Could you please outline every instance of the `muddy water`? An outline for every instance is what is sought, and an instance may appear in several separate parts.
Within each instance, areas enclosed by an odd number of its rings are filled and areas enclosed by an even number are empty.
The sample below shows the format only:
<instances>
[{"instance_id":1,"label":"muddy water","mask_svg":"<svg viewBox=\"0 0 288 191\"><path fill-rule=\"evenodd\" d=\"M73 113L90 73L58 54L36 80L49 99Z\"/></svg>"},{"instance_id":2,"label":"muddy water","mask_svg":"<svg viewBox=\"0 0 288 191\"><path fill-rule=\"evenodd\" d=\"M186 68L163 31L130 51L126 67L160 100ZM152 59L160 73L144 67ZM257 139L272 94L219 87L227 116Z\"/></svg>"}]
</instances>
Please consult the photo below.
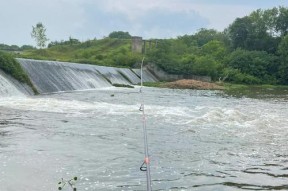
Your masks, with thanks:
<instances>
[{"instance_id":1,"label":"muddy water","mask_svg":"<svg viewBox=\"0 0 288 191\"><path fill-rule=\"evenodd\" d=\"M0 105L0 190L6 191L27 190L48 191L57 190L57 184L61 178L67 180L75 176L79 177L76 186L79 190L146 190L145 173L138 171L143 161L143 143L141 114L139 110L140 102L139 89L111 88L93 91L84 91L28 97L17 97L1 98ZM255 98L240 95L236 97L220 92L185 90L175 90L144 88L144 95L147 118L148 137L151 159L152 190L288 190L288 123L287 94L278 94ZM71 190L67 185L63 190Z\"/></svg>"}]
</instances>

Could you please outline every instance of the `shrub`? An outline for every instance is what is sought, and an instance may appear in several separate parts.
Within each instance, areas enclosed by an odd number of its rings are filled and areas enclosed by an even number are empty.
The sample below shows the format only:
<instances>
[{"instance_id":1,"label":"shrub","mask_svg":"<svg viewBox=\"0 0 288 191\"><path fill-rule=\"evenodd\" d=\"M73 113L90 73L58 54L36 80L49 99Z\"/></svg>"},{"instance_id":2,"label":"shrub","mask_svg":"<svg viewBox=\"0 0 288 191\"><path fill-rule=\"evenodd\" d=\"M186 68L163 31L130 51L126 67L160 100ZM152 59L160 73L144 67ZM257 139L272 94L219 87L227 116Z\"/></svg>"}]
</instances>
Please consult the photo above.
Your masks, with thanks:
<instances>
[{"instance_id":1,"label":"shrub","mask_svg":"<svg viewBox=\"0 0 288 191\"><path fill-rule=\"evenodd\" d=\"M0 69L1 69L6 73L10 75L20 82L25 83L31 87L35 94L39 94L38 93L36 89L31 82L28 76L22 68L20 64L10 55L6 53L0 51Z\"/></svg>"}]
</instances>

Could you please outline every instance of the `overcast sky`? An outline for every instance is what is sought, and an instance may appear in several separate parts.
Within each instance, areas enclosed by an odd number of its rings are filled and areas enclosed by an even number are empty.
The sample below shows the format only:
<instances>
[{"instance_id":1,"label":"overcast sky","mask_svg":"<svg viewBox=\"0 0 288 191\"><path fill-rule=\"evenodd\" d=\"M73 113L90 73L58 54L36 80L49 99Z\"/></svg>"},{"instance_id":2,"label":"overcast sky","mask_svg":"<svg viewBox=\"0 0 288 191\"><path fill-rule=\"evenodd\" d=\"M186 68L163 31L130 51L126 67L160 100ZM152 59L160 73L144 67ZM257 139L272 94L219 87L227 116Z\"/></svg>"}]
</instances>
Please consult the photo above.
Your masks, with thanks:
<instances>
[{"instance_id":1,"label":"overcast sky","mask_svg":"<svg viewBox=\"0 0 288 191\"><path fill-rule=\"evenodd\" d=\"M242 17L249 14L253 11L259 9L268 9L280 6L288 6L288 0L0 0L0 43L21 45L25 44L36 45L30 34L33 26L38 22L42 22L47 29L47 36L51 41L60 40L67 40L70 36L78 39L82 41L95 38L103 38L113 31L128 31L131 35L140 36L147 38L167 38L176 37L185 34L192 34L201 28L213 28L221 31L234 21L238 17Z\"/></svg>"}]
</instances>

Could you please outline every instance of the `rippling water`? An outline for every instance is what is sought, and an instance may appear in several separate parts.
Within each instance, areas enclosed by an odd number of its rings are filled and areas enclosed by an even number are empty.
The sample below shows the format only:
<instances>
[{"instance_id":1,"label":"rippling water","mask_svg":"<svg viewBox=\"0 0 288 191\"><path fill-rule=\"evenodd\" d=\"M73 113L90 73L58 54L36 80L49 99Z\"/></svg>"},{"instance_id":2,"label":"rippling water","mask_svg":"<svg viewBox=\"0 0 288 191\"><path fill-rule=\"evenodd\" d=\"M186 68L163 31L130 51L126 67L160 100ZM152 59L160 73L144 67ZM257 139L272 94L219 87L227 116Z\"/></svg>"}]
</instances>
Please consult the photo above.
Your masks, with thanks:
<instances>
[{"instance_id":1,"label":"rippling water","mask_svg":"<svg viewBox=\"0 0 288 191\"><path fill-rule=\"evenodd\" d=\"M144 155L141 114L139 111L140 101L139 89L120 89L114 88L105 90L71 92L33 97L5 98L0 99L0 190L7 191L31 190L44 191L57 190L57 184L61 178L69 179L77 175L78 179L76 186L79 190L146 190L146 174L138 170L143 161ZM188 90L176 90L144 88L145 107L147 116L148 139L151 159L152 190L288 190L288 126L287 93L280 96L268 96L261 99L243 97L237 98L219 92Z\"/></svg>"}]
</instances>

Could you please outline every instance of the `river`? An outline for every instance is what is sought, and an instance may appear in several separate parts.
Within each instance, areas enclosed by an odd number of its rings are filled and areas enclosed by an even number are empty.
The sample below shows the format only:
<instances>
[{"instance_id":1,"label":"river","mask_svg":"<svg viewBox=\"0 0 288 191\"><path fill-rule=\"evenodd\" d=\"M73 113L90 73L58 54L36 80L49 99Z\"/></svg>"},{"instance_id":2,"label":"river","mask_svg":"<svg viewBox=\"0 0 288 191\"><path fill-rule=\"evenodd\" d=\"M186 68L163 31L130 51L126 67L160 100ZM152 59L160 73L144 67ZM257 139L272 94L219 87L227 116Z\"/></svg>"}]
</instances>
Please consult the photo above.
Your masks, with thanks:
<instances>
[{"instance_id":1,"label":"river","mask_svg":"<svg viewBox=\"0 0 288 191\"><path fill-rule=\"evenodd\" d=\"M27 96L1 98L0 103L0 191L56 191L61 177L65 180L78 176L76 186L79 191L92 190L114 191L146 190L146 179L145 172L138 171L144 158L142 119L139 109L140 101L139 88L113 88L109 88L90 91L77 91L43 95L31 97ZM240 190L288 190L288 112L287 107L288 99L287 92L279 96L271 95L256 97L230 95L219 91L177 90L150 88L143 88L143 94L147 119L147 126L153 190L217 190L221 191ZM68 184L62 190L71 190Z\"/></svg>"}]
</instances>

